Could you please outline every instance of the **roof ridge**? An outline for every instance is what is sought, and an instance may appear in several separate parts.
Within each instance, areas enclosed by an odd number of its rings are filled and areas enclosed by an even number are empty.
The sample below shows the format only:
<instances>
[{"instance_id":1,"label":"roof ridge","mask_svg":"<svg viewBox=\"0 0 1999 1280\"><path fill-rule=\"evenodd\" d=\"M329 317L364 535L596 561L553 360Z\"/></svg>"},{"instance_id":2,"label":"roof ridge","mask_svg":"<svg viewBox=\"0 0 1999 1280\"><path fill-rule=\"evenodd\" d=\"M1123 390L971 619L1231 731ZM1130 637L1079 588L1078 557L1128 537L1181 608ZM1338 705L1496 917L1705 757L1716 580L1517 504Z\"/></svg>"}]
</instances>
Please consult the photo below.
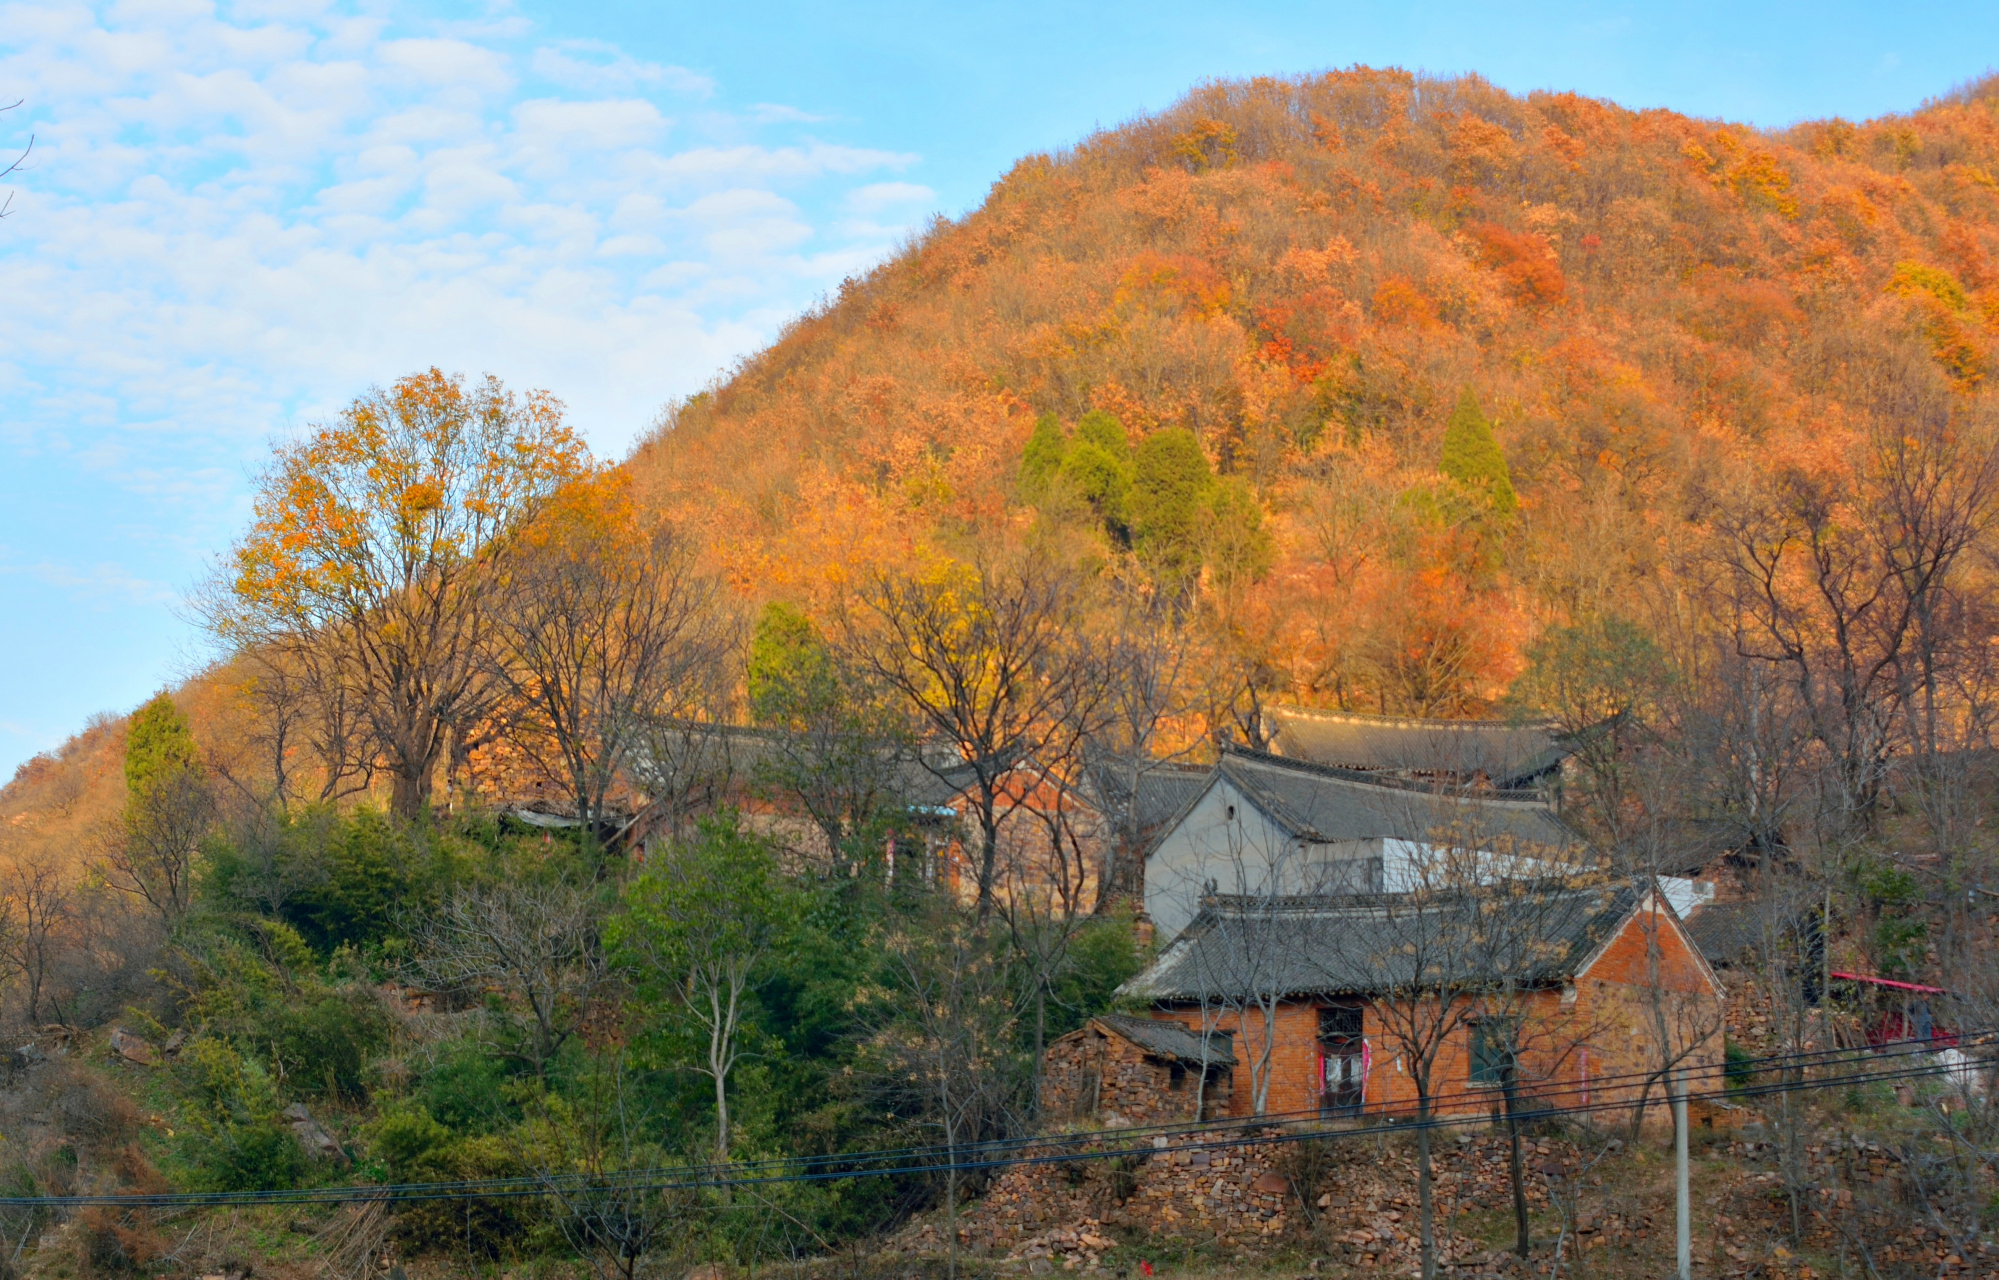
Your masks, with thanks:
<instances>
[{"instance_id":1,"label":"roof ridge","mask_svg":"<svg viewBox=\"0 0 1999 1280\"><path fill-rule=\"evenodd\" d=\"M1310 774L1357 786L1389 791L1400 791L1495 803L1513 804L1555 812L1540 791L1522 788L1508 789L1499 788L1481 789L1467 785L1440 784L1404 778L1391 774L1352 769L1320 763L1302 757L1282 755L1232 743L1224 743L1221 748L1224 763L1231 757L1242 757L1250 763Z\"/></svg>"},{"instance_id":2,"label":"roof ridge","mask_svg":"<svg viewBox=\"0 0 1999 1280\"><path fill-rule=\"evenodd\" d=\"M1435 729L1457 732L1480 730L1527 730L1551 732L1558 728L1557 722L1545 719L1523 720L1418 717L1300 706L1289 704L1277 704L1264 707L1266 713L1298 716L1319 720L1391 727Z\"/></svg>"}]
</instances>

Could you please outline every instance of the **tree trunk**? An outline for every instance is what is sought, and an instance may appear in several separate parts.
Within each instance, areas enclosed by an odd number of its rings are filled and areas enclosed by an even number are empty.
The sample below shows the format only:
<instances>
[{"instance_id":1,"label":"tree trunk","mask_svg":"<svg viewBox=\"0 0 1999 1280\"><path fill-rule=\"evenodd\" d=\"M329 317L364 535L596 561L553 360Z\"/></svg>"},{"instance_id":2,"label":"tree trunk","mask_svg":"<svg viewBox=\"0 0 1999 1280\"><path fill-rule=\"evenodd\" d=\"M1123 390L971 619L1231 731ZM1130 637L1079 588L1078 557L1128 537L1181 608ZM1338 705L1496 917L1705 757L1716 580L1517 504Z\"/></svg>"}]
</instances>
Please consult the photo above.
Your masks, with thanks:
<instances>
[{"instance_id":1,"label":"tree trunk","mask_svg":"<svg viewBox=\"0 0 1999 1280\"><path fill-rule=\"evenodd\" d=\"M955 1127L947 1116L946 1123L947 1166L946 1221L948 1239L948 1280L957 1280L959 1241L957 1222L958 1181L957 1156L955 1138Z\"/></svg>"},{"instance_id":2,"label":"tree trunk","mask_svg":"<svg viewBox=\"0 0 1999 1280\"><path fill-rule=\"evenodd\" d=\"M392 772L391 808L395 815L407 821L415 821L421 816L428 802L430 791L427 768L413 775L400 765Z\"/></svg>"},{"instance_id":3,"label":"tree trunk","mask_svg":"<svg viewBox=\"0 0 1999 1280\"><path fill-rule=\"evenodd\" d=\"M1419 1081L1417 1102L1419 1197L1419 1225L1422 1280L1436 1280L1436 1265L1432 1154L1431 1109L1427 1088Z\"/></svg>"},{"instance_id":4,"label":"tree trunk","mask_svg":"<svg viewBox=\"0 0 1999 1280\"><path fill-rule=\"evenodd\" d=\"M1531 1243L1528 1206L1525 1191L1524 1175L1517 1107L1517 1079L1510 1066L1504 1076L1504 1095L1509 1131L1509 1164L1516 1230L1515 1252L1524 1259L1529 1256Z\"/></svg>"},{"instance_id":5,"label":"tree trunk","mask_svg":"<svg viewBox=\"0 0 1999 1280\"><path fill-rule=\"evenodd\" d=\"M978 873L977 918L981 924L987 919L994 904L993 894L998 846L997 820L994 815L992 803L985 803L980 810L981 837L982 843Z\"/></svg>"},{"instance_id":6,"label":"tree trunk","mask_svg":"<svg viewBox=\"0 0 1999 1280\"><path fill-rule=\"evenodd\" d=\"M1033 1118L1038 1121L1042 1112L1043 1057L1045 1044L1047 984L1045 974L1037 979L1031 1098Z\"/></svg>"}]
</instances>

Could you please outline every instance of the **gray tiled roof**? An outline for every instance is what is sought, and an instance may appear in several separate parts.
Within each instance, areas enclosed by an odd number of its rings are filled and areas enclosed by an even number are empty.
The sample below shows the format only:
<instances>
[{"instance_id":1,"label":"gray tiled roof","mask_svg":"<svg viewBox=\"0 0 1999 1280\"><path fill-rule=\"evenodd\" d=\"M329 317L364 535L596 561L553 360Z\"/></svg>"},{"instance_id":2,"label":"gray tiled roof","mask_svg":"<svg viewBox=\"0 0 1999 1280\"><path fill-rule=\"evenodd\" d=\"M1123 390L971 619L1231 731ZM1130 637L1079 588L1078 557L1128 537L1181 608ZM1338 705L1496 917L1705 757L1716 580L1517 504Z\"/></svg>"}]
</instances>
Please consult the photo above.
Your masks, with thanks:
<instances>
[{"instance_id":1,"label":"gray tiled roof","mask_svg":"<svg viewBox=\"0 0 1999 1280\"><path fill-rule=\"evenodd\" d=\"M812 768L815 762L849 773L870 772L896 801L912 807L941 807L952 803L974 780L972 766L936 748L916 748L897 742L792 733L781 729L688 722L658 735L652 748L663 758L650 761L655 768L670 768L675 774L730 778L748 784L769 782L796 768Z\"/></svg>"},{"instance_id":2,"label":"gray tiled roof","mask_svg":"<svg viewBox=\"0 0 1999 1280\"><path fill-rule=\"evenodd\" d=\"M1119 1015L1101 1015L1096 1021L1151 1053L1189 1063L1231 1066L1235 1064L1230 1034L1224 1032L1211 1032L1206 1035L1207 1049L1203 1052L1201 1035L1175 1022Z\"/></svg>"},{"instance_id":3,"label":"gray tiled roof","mask_svg":"<svg viewBox=\"0 0 1999 1280\"><path fill-rule=\"evenodd\" d=\"M1424 719L1272 706L1263 713L1273 729L1274 753L1346 769L1464 777L1481 775L1500 788L1527 786L1557 767L1567 752L1553 731L1545 724L1505 721Z\"/></svg>"},{"instance_id":4,"label":"gray tiled roof","mask_svg":"<svg viewBox=\"0 0 1999 1280\"><path fill-rule=\"evenodd\" d=\"M1639 895L1629 887L1582 890L1517 882L1477 892L1426 898L1409 895L1274 898L1210 897L1192 923L1141 973L1120 989L1124 995L1154 1001L1237 999L1264 993L1292 996L1378 993L1447 981L1453 986L1484 981L1542 984L1569 977L1633 910Z\"/></svg>"},{"instance_id":5,"label":"gray tiled roof","mask_svg":"<svg viewBox=\"0 0 1999 1280\"><path fill-rule=\"evenodd\" d=\"M1136 773L1136 788L1129 758L1106 758L1093 761L1089 769L1090 797L1100 810L1113 819L1121 818L1128 810L1143 844L1180 813L1183 807L1203 790L1212 774L1212 766L1146 761Z\"/></svg>"},{"instance_id":6,"label":"gray tiled roof","mask_svg":"<svg viewBox=\"0 0 1999 1280\"><path fill-rule=\"evenodd\" d=\"M1324 842L1389 837L1532 855L1576 848L1581 841L1538 796L1505 795L1462 789L1410 785L1238 748L1227 749L1217 769L1275 822L1296 838Z\"/></svg>"},{"instance_id":7,"label":"gray tiled roof","mask_svg":"<svg viewBox=\"0 0 1999 1280\"><path fill-rule=\"evenodd\" d=\"M1687 933L1710 964L1734 964L1742 962L1757 946L1761 933L1760 904L1752 901L1705 904L1690 914L1686 922Z\"/></svg>"}]
</instances>

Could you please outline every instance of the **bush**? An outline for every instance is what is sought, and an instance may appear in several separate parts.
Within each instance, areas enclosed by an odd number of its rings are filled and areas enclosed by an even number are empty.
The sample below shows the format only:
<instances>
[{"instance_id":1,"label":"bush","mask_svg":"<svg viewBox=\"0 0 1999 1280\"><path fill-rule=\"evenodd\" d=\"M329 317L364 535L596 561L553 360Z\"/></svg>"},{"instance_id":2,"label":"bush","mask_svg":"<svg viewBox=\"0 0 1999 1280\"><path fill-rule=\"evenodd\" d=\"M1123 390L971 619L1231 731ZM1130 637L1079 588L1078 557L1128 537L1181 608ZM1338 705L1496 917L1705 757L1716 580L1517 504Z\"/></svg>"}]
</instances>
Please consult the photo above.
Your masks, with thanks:
<instances>
[{"instance_id":1,"label":"bush","mask_svg":"<svg viewBox=\"0 0 1999 1280\"><path fill-rule=\"evenodd\" d=\"M1741 1090L1749 1088L1753 1084L1755 1073L1751 1065L1754 1059L1748 1051L1732 1040L1724 1040L1723 1084L1727 1090Z\"/></svg>"},{"instance_id":2,"label":"bush","mask_svg":"<svg viewBox=\"0 0 1999 1280\"><path fill-rule=\"evenodd\" d=\"M371 1125L366 1136L373 1156L382 1161L394 1182L463 1181L520 1176L524 1170L518 1157L497 1137L458 1137L420 1108L391 1112ZM412 1249L451 1248L495 1258L527 1232L534 1222L534 1204L526 1198L472 1199L418 1203L398 1212L395 1231Z\"/></svg>"},{"instance_id":3,"label":"bush","mask_svg":"<svg viewBox=\"0 0 1999 1280\"><path fill-rule=\"evenodd\" d=\"M85 1276L123 1276L145 1271L165 1250L165 1246L146 1211L129 1209L111 1205L96 1205L82 1210L78 1216L79 1266Z\"/></svg>"},{"instance_id":4,"label":"bush","mask_svg":"<svg viewBox=\"0 0 1999 1280\"><path fill-rule=\"evenodd\" d=\"M485 1133L518 1119L520 1114L505 1086L514 1078L506 1065L473 1043L462 1043L447 1049L413 1092L427 1114L451 1130L461 1133Z\"/></svg>"},{"instance_id":5,"label":"bush","mask_svg":"<svg viewBox=\"0 0 1999 1280\"><path fill-rule=\"evenodd\" d=\"M181 1151L193 1174L194 1190L220 1192L294 1188L308 1175L309 1160L290 1128L275 1116L259 1116L240 1119L228 1118L199 1126L189 1134Z\"/></svg>"},{"instance_id":6,"label":"bush","mask_svg":"<svg viewBox=\"0 0 1999 1280\"><path fill-rule=\"evenodd\" d=\"M270 1009L260 1029L282 1069L286 1082L295 1092L358 1100L366 1096L365 1079L369 1058L387 1044L391 1029L388 1015L372 991L356 986L305 993L297 1003L283 1002Z\"/></svg>"},{"instance_id":7,"label":"bush","mask_svg":"<svg viewBox=\"0 0 1999 1280\"><path fill-rule=\"evenodd\" d=\"M92 1153L103 1153L123 1146L136 1138L143 1120L136 1106L89 1068L74 1064L57 1063L45 1069L38 1086L57 1131Z\"/></svg>"},{"instance_id":8,"label":"bush","mask_svg":"<svg viewBox=\"0 0 1999 1280\"><path fill-rule=\"evenodd\" d=\"M179 1156L188 1169L188 1179L198 1190L223 1191L288 1188L294 1186L307 1174L308 1160L291 1129L280 1119L278 1090L260 1063L237 1052L228 1042L203 1035L191 1041L181 1053L180 1072L196 1097L180 1141Z\"/></svg>"}]
</instances>

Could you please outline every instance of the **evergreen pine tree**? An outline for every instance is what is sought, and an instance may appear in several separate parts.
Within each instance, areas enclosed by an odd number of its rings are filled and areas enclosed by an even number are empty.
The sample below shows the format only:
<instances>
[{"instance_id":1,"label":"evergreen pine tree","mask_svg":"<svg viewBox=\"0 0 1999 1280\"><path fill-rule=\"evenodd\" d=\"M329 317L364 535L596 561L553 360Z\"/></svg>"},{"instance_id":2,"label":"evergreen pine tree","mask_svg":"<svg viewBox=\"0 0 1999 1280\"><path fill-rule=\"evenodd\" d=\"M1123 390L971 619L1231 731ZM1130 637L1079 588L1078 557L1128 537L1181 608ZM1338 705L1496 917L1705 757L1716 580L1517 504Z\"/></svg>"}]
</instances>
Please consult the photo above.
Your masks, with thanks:
<instances>
[{"instance_id":1,"label":"evergreen pine tree","mask_svg":"<svg viewBox=\"0 0 1999 1280\"><path fill-rule=\"evenodd\" d=\"M1206 455L1192 432L1182 427L1159 429L1144 439L1136 451L1130 507L1134 544L1141 558L1162 583L1182 585L1199 571L1204 518L1215 479Z\"/></svg>"},{"instance_id":2,"label":"evergreen pine tree","mask_svg":"<svg viewBox=\"0 0 1999 1280\"><path fill-rule=\"evenodd\" d=\"M1050 413L1040 416L1025 447L1019 471L1019 485L1022 495L1030 501L1038 501L1045 492L1049 480L1061 469L1067 450L1067 443L1057 416Z\"/></svg>"},{"instance_id":3,"label":"evergreen pine tree","mask_svg":"<svg viewBox=\"0 0 1999 1280\"><path fill-rule=\"evenodd\" d=\"M162 691L133 713L129 721L124 769L129 791L136 798L147 798L163 780L181 772L199 773L201 766L198 752L187 721L167 692Z\"/></svg>"},{"instance_id":4,"label":"evergreen pine tree","mask_svg":"<svg viewBox=\"0 0 1999 1280\"><path fill-rule=\"evenodd\" d=\"M1060 471L1071 490L1089 504L1114 539L1124 537L1128 519L1128 495L1133 475L1132 453L1123 425L1112 414L1094 409L1080 419Z\"/></svg>"},{"instance_id":5,"label":"evergreen pine tree","mask_svg":"<svg viewBox=\"0 0 1999 1280\"><path fill-rule=\"evenodd\" d=\"M1123 458L1129 457L1131 449L1127 432L1120 420L1105 410L1095 409L1086 413L1078 420L1075 437L1078 443L1090 443L1102 448L1112 457Z\"/></svg>"},{"instance_id":6,"label":"evergreen pine tree","mask_svg":"<svg viewBox=\"0 0 1999 1280\"><path fill-rule=\"evenodd\" d=\"M1483 495L1493 512L1507 518L1516 513L1518 502L1505 458L1473 390L1467 386L1449 420L1439 463L1439 470L1468 490Z\"/></svg>"},{"instance_id":7,"label":"evergreen pine tree","mask_svg":"<svg viewBox=\"0 0 1999 1280\"><path fill-rule=\"evenodd\" d=\"M831 656L817 627L799 608L784 602L772 601L761 612L752 635L747 667L747 690L753 719L764 725L784 725L809 720L832 709L840 694Z\"/></svg>"}]
</instances>

